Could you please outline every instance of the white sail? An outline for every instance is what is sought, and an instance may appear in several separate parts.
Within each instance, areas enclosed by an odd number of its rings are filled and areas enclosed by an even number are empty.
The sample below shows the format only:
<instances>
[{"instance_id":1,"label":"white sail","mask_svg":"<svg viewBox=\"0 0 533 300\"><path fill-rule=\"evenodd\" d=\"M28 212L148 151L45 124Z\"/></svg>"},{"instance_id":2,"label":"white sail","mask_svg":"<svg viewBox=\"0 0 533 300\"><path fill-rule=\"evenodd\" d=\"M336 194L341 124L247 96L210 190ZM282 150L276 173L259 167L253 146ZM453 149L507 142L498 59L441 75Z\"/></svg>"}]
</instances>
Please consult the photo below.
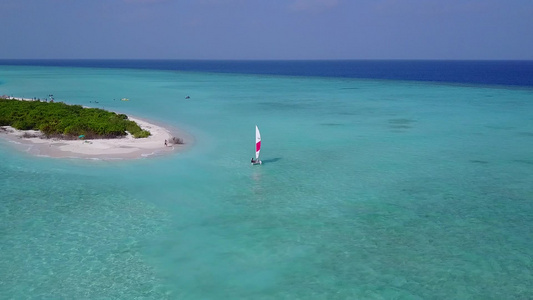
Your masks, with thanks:
<instances>
[{"instance_id":1,"label":"white sail","mask_svg":"<svg viewBox=\"0 0 533 300\"><path fill-rule=\"evenodd\" d=\"M261 147L261 138L259 130L256 124L256 139L255 143L256 155L256 160L260 159L259 158L260 151Z\"/></svg>"}]
</instances>

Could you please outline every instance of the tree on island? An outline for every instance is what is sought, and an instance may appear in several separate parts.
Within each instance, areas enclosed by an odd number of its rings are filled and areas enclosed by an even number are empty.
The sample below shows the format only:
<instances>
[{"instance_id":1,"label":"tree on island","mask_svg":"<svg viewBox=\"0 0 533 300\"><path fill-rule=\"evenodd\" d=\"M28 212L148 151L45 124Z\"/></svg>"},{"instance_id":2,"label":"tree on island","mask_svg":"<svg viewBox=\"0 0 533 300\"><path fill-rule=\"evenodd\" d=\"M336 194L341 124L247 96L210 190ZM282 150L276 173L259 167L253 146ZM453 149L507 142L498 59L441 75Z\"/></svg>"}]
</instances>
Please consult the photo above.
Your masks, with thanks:
<instances>
[{"instance_id":1,"label":"tree on island","mask_svg":"<svg viewBox=\"0 0 533 300\"><path fill-rule=\"evenodd\" d=\"M111 138L118 138L126 136L128 132L136 138L144 138L150 136L150 132L141 129L139 125L133 121L129 120L125 114L119 114L96 108L84 108L80 105L69 105L59 102L51 103L36 101L22 101L0 98L0 126L11 126L19 130L40 130L47 138L54 137L60 137L66 139L75 139L82 135L88 139Z\"/></svg>"}]
</instances>

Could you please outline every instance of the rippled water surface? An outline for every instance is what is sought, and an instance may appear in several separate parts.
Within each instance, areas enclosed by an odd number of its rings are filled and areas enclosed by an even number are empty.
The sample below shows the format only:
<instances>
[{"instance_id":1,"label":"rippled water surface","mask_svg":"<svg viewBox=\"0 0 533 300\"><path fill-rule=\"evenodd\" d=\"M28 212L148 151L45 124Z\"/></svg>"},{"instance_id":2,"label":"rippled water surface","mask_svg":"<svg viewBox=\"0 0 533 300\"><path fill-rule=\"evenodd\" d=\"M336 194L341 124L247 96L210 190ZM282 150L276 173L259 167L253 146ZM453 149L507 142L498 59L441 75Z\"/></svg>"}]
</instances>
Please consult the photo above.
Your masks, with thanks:
<instances>
[{"instance_id":1,"label":"rippled water surface","mask_svg":"<svg viewBox=\"0 0 533 300\"><path fill-rule=\"evenodd\" d=\"M533 238L533 90L495 86L466 86L397 81L203 73L172 71L15 66L0 66L0 94L22 97L43 97L53 93L58 101L99 107L141 117L184 130L194 137L194 144L186 151L172 156L130 161L82 161L36 157L16 150L10 143L0 139L0 298L96 299L100 298L201 299L522 299L533 298ZM256 123L262 131L262 166L250 166Z\"/></svg>"}]
</instances>

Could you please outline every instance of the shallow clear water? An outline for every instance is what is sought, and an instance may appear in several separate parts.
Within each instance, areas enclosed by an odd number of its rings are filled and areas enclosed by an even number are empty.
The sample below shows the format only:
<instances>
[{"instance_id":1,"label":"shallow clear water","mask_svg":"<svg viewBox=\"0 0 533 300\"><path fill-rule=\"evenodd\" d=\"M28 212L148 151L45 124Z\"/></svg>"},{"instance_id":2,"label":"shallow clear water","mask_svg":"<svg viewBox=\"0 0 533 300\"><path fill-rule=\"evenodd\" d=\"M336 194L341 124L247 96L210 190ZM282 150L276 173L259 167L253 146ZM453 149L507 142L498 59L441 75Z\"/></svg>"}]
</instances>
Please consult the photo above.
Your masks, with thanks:
<instances>
[{"instance_id":1,"label":"shallow clear water","mask_svg":"<svg viewBox=\"0 0 533 300\"><path fill-rule=\"evenodd\" d=\"M0 139L0 298L29 298L276 299L514 299L533 298L533 238L533 90L407 82L138 70L1 66L0 71L0 93L22 97L43 97L53 93L58 101L99 107L145 118L187 131L196 138L191 149L173 156L131 161L81 161L35 157L17 151L6 141ZM256 123L262 131L262 166L250 166Z\"/></svg>"}]
</instances>

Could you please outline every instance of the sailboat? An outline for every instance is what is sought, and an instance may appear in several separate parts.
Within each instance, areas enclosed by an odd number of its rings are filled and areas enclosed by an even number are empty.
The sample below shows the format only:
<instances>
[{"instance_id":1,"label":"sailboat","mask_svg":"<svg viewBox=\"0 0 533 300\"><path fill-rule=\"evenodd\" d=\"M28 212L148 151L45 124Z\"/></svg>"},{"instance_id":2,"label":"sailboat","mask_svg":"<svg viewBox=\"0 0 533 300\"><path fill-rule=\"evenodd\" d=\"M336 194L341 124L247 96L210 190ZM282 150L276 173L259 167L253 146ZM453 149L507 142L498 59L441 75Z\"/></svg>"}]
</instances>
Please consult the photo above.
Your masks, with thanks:
<instances>
[{"instance_id":1,"label":"sailboat","mask_svg":"<svg viewBox=\"0 0 533 300\"><path fill-rule=\"evenodd\" d=\"M261 147L261 138L259 129L258 128L256 124L256 129L255 148L255 160L253 157L251 160L251 164L254 165L258 164L262 164L262 162L259 158L260 151Z\"/></svg>"}]
</instances>

